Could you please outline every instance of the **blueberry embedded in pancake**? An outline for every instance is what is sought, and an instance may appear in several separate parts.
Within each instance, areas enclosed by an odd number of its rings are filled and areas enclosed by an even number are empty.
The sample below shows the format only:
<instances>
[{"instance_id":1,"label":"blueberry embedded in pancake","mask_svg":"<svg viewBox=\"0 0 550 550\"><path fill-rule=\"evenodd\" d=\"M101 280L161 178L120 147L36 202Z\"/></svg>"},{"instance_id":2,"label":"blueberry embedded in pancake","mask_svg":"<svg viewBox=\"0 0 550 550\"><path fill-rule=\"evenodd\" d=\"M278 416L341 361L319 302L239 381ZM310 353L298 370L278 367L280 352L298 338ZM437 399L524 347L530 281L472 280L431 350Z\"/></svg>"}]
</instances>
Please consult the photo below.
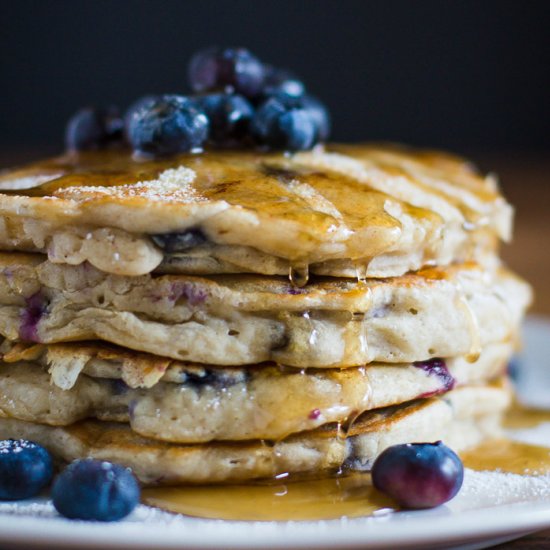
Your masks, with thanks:
<instances>
[{"instance_id":1,"label":"blueberry embedded in pancake","mask_svg":"<svg viewBox=\"0 0 550 550\"><path fill-rule=\"evenodd\" d=\"M190 228L184 231L176 233L165 233L151 236L154 243L165 252L170 254L179 252L183 252L191 249L195 249L207 243L208 239L204 233L198 228Z\"/></svg>"}]
</instances>

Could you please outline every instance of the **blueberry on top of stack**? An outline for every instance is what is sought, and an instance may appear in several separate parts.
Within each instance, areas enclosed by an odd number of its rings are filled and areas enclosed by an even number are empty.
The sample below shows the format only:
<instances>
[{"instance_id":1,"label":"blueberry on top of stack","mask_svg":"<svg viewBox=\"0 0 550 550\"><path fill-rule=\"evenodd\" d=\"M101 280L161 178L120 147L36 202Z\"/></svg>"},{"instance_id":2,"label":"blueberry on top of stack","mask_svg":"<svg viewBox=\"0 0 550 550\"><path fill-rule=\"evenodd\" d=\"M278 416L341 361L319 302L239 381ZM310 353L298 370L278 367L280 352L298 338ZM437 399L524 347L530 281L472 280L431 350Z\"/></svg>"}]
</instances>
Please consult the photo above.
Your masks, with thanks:
<instances>
[{"instance_id":1,"label":"blueberry on top of stack","mask_svg":"<svg viewBox=\"0 0 550 550\"><path fill-rule=\"evenodd\" d=\"M84 109L76 113L69 122L66 134L67 148L74 150L85 150L97 148L126 139L137 153L159 156L199 150L205 146L238 148L259 146L265 149L306 150L327 139L330 131L330 122L327 110L319 100L307 94L304 85L289 72L264 64L245 48L210 48L193 55L189 65L189 82L194 95L167 94L143 97L131 105L122 119L115 109Z\"/></svg>"}]
</instances>

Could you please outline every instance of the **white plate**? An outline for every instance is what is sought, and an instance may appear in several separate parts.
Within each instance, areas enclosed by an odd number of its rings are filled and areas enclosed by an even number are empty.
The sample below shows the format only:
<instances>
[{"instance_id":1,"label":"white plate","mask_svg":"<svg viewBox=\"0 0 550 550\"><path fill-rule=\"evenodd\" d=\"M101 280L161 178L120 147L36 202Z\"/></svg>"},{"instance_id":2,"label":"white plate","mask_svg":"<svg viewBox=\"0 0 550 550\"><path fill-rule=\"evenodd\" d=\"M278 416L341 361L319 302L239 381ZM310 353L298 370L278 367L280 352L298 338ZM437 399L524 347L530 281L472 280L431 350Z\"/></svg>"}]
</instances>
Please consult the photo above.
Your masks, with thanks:
<instances>
[{"instance_id":1,"label":"white plate","mask_svg":"<svg viewBox=\"0 0 550 550\"><path fill-rule=\"evenodd\" d=\"M376 517L310 522L237 522L197 519L173 515L141 505L126 521L110 524L71 521L58 517L47 500L38 500L15 503L0 503L0 542L3 547L48 548L101 548L210 549L253 548L271 549L282 548L458 548L471 549L484 548L550 526L550 476L535 478L493 473L489 474L467 471L463 488L455 499L446 505L433 510L381 515ZM525 325L526 346L521 358L518 386L523 400L534 405L550 407L550 320L531 317ZM550 446L550 423L528 434L523 429L517 437Z\"/></svg>"}]
</instances>

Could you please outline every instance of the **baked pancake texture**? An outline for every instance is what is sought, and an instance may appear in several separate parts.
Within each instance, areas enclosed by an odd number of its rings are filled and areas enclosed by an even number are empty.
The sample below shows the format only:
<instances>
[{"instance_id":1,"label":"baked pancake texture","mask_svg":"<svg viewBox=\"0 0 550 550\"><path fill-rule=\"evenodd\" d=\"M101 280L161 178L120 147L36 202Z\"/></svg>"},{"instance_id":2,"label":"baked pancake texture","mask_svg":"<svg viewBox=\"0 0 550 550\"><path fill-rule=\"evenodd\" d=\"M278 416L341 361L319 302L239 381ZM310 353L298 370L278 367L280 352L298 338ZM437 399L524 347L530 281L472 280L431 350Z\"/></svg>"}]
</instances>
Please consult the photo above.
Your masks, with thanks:
<instances>
[{"instance_id":1,"label":"baked pancake texture","mask_svg":"<svg viewBox=\"0 0 550 550\"><path fill-rule=\"evenodd\" d=\"M379 277L398 276L426 265L448 265L453 262L474 260L493 267L498 240L510 238L512 210L499 193L495 178L481 176L465 160L442 153L376 145L354 146L330 145L291 155L245 151L211 151L198 155L178 155L162 160L136 160L125 151L75 152L0 175L0 249L45 252L53 263L81 264L86 261L106 272L127 275L141 275L154 270L193 274L254 272L269 275L287 275L292 269L296 281L306 281L308 270L316 274L349 277Z\"/></svg>"},{"instance_id":2,"label":"baked pancake texture","mask_svg":"<svg viewBox=\"0 0 550 550\"><path fill-rule=\"evenodd\" d=\"M324 279L297 290L286 279L245 276L192 277L188 276L151 276L131 277L108 275L86 264L74 266L52 264L38 255L0 254L0 333L8 339L46 343L99 339L130 348L176 359L218 365L242 365L273 361L286 365L306 368L347 367L364 365L373 361L394 363L420 361L435 357L476 356L484 345L515 338L521 317L530 299L529 286L502 268L493 274L475 265L434 268L396 278L359 282L345 279Z\"/></svg>"},{"instance_id":3,"label":"baked pancake texture","mask_svg":"<svg viewBox=\"0 0 550 550\"><path fill-rule=\"evenodd\" d=\"M409 364L372 364L364 367L343 369L294 369L268 365L227 368L187 364L166 360L164 366L154 369L161 359L153 356L127 357L116 349L93 346L80 348L76 345L36 346L4 353L4 363L0 363L0 416L53 425L69 425L86 417L129 423L133 431L147 438L184 443L206 442L212 440L281 439L293 433L310 430L331 422L346 423L363 412L445 393L453 388L492 380L504 374L513 349L510 342L487 346L477 361L471 363L465 358L437 359ZM152 370L159 377L154 383L150 376L146 387L145 379ZM25 356L37 358L33 361L13 361ZM123 380L135 385L130 387Z\"/></svg>"},{"instance_id":4,"label":"baked pancake texture","mask_svg":"<svg viewBox=\"0 0 550 550\"><path fill-rule=\"evenodd\" d=\"M531 287L501 264L498 245L511 237L512 209L500 194L495 178L482 176L464 160L442 153L376 145L329 145L292 153L223 149L146 159L121 148L72 153L0 174L0 400L0 438L26 438L45 445L62 463L87 456L128 465L144 485L224 483L272 479L281 475L317 477L370 468L378 455L391 444L442 441L458 452L500 434L500 420L512 397L506 368L517 347L520 324L531 299ZM144 138L138 124L134 140Z\"/></svg>"},{"instance_id":5,"label":"baked pancake texture","mask_svg":"<svg viewBox=\"0 0 550 550\"><path fill-rule=\"evenodd\" d=\"M499 423L503 411L510 404L511 392L505 383L459 388L448 393L443 397L414 401L401 406L386 408L364 414L345 432L330 424L316 430L301 433L277 442L251 441L239 443L209 443L197 445L177 445L144 438L132 432L126 425L86 421L66 427L54 427L12 419L0 419L0 438L9 438L15 434L42 444L61 460L70 461L77 458L90 457L117 462L129 466L145 485L239 482L257 479L272 479L280 473L307 475L331 475L343 469L368 470L376 457L388 446L408 442L443 440L457 451L473 446L488 437L497 437L500 433Z\"/></svg>"}]
</instances>

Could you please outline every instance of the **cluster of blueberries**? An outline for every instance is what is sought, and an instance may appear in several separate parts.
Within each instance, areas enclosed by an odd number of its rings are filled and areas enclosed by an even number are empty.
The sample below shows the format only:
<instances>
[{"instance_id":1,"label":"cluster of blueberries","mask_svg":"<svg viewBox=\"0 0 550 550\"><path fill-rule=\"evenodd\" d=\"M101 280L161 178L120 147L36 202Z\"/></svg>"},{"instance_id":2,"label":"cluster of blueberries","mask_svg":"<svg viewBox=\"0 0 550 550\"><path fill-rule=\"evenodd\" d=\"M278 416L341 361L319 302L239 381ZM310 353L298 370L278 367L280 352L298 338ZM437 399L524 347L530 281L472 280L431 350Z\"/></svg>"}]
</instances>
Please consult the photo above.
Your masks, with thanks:
<instances>
[{"instance_id":1,"label":"cluster of blueberries","mask_svg":"<svg viewBox=\"0 0 550 550\"><path fill-rule=\"evenodd\" d=\"M432 508L446 502L455 496L461 487L463 479L463 466L459 457L441 442L394 445L385 450L376 460L372 468L372 481L377 489L390 496L402 507L412 509ZM66 518L102 521L114 521L126 517L139 503L140 489L137 481L129 469L109 462L91 459L75 460L54 479L51 494L53 503L58 512ZM25 440L0 440L0 500L17 500L33 497L49 485L53 477L53 465L51 456L46 449L36 443Z\"/></svg>"},{"instance_id":2,"label":"cluster of blueberries","mask_svg":"<svg viewBox=\"0 0 550 550\"><path fill-rule=\"evenodd\" d=\"M54 478L51 493L52 501L57 511L66 518L102 521L116 521L128 515L139 503L140 489L136 479L129 469L109 462L91 459L75 460ZM53 463L51 455L44 447L26 440L0 440L0 500L21 500L35 496L50 484L53 478Z\"/></svg>"},{"instance_id":3,"label":"cluster of blueberries","mask_svg":"<svg viewBox=\"0 0 550 550\"><path fill-rule=\"evenodd\" d=\"M194 54L189 64L189 83L194 94L187 96L173 94L143 97L134 103L122 117L116 108L99 109L87 108L78 111L69 121L66 131L66 145L69 150L90 150L125 141L139 154L161 156L200 150L206 145L217 147L258 147L294 151L310 149L318 143L327 140L330 132L330 119L326 108L320 101L307 93L302 82L289 72L263 63L246 48L210 48Z\"/></svg>"}]
</instances>

